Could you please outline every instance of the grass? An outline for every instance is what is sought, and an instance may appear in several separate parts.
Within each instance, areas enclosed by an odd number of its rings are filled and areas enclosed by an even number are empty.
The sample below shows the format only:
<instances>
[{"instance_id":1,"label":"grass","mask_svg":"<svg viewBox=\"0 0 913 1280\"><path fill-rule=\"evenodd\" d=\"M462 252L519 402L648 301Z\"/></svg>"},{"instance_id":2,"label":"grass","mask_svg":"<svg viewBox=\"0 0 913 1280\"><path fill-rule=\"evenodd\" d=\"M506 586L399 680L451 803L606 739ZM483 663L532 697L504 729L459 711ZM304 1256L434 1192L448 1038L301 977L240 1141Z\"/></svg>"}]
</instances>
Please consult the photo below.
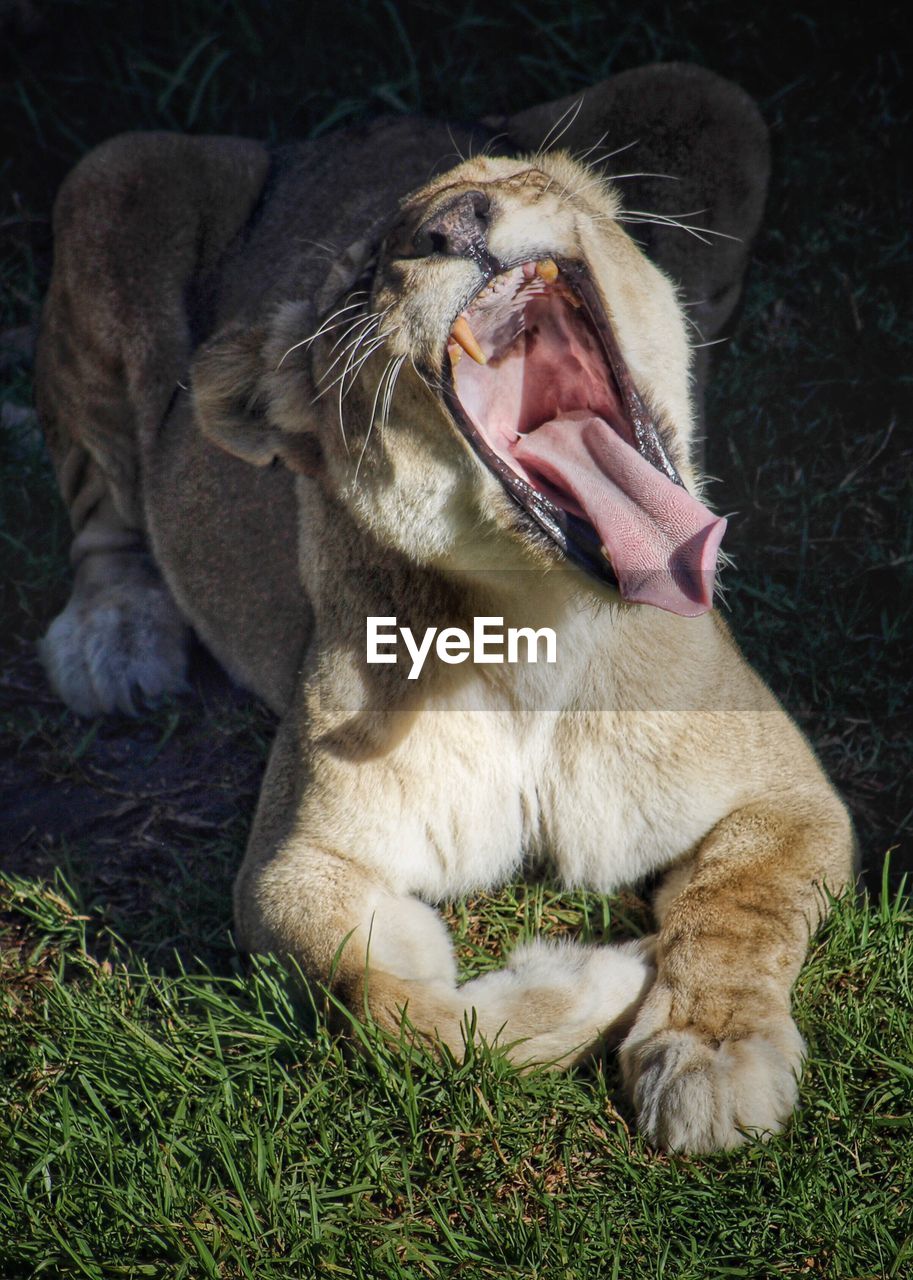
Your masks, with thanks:
<instances>
[{"instance_id":1,"label":"grass","mask_svg":"<svg viewBox=\"0 0 913 1280\"><path fill-rule=\"evenodd\" d=\"M6 1276L255 1277L660 1277L904 1276L913 1258L913 1121L913 912L902 894L840 906L816 944L797 989L798 1020L812 1047L799 1114L786 1136L730 1156L696 1159L656 1155L633 1135L611 1062L567 1075L520 1074L480 1046L462 1063L386 1046L370 1027L356 1027L357 1053L293 999L276 964L259 960L249 974L215 974L202 966L171 976L151 973L105 933L102 919L79 912L65 888L15 881L4 886L12 928L2 970L0 1177L0 1251ZM585 904L538 889L538 908L513 900L514 925L537 910L588 930ZM467 955L479 946L462 928L456 936Z\"/></svg>"},{"instance_id":2,"label":"grass","mask_svg":"<svg viewBox=\"0 0 913 1280\"><path fill-rule=\"evenodd\" d=\"M663 1277L752 1276L901 1277L913 1268L910 904L896 889L913 864L913 728L909 639L913 617L913 482L908 275L913 254L906 70L898 54L901 10L868 5L838 17L821 3L740 8L719 0L643 0L635 9L598 0L507 0L501 4L348 0L336 8L246 0L164 0L154 9L107 0L46 0L35 27L0 34L0 865L7 873L0 959L0 1276L379 1276ZM728 1157L674 1160L648 1151L633 1132L611 1059L593 1071L522 1077L480 1048L462 1065L390 1050L364 1029L361 1054L345 1048L267 960L242 973L230 936L230 883L244 844L273 722L196 657L196 697L161 708L142 721L75 722L46 691L33 646L66 597L68 528L30 411L30 338L50 266L49 205L63 173L92 145L119 129L164 127L285 139L314 136L385 110L472 117L575 91L614 71L657 59L695 59L739 81L757 98L772 129L775 177L739 320L729 346L717 349L709 407L708 463L738 566L729 578L728 608L740 643L806 731L853 810L872 899L842 904L817 942L797 987L798 1018L812 1048L798 1119L783 1137ZM637 933L647 922L638 897L607 901L538 884L448 907L464 972L479 972L530 932Z\"/></svg>"}]
</instances>

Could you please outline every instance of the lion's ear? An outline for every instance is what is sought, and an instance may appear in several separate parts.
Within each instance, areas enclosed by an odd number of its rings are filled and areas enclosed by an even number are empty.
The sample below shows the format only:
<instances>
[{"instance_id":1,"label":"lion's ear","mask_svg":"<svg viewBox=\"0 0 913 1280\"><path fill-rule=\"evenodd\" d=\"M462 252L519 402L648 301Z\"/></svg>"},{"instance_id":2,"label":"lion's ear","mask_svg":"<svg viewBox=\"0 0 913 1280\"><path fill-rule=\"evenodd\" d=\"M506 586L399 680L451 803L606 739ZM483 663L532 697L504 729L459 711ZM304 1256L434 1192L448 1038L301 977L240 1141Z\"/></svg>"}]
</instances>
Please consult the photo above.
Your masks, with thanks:
<instances>
[{"instance_id":1,"label":"lion's ear","mask_svg":"<svg viewBox=\"0 0 913 1280\"><path fill-rule=\"evenodd\" d=\"M291 470L312 476L320 469L321 459L320 447L312 432L290 433L282 430L268 417L269 397L264 350L269 336L263 327L239 328L225 330L200 348L194 359L191 370L193 399L198 423L204 435L215 444L245 461L261 467L281 459Z\"/></svg>"},{"instance_id":2,"label":"lion's ear","mask_svg":"<svg viewBox=\"0 0 913 1280\"><path fill-rule=\"evenodd\" d=\"M718 334L737 301L749 246L760 224L769 174L769 134L756 106L742 89L714 73L690 64L668 63L626 71L583 92L488 124L504 129L519 151L564 149L585 159L586 164L609 177L616 175L629 229L646 251L679 285L706 340ZM710 235L693 235L673 224L677 221L709 229Z\"/></svg>"}]
</instances>

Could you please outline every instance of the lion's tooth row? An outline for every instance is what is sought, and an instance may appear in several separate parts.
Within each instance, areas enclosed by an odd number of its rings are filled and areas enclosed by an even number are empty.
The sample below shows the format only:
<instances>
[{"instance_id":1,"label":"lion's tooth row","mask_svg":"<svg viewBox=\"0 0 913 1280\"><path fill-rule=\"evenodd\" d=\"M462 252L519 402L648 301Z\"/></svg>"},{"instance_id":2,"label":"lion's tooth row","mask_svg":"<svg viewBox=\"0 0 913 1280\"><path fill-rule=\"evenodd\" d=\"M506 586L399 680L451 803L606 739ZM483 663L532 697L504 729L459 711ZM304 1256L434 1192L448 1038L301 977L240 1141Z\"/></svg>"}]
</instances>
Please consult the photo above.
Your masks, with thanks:
<instances>
[{"instance_id":1,"label":"lion's tooth row","mask_svg":"<svg viewBox=\"0 0 913 1280\"><path fill-rule=\"evenodd\" d=\"M461 314L454 323L450 335L451 339L477 363L483 365L487 363L487 358L475 337L466 316Z\"/></svg>"},{"instance_id":2,"label":"lion's tooth row","mask_svg":"<svg viewBox=\"0 0 913 1280\"><path fill-rule=\"evenodd\" d=\"M525 262L522 266L522 272L525 280L530 281L537 275L547 283L555 282L559 274L559 268L553 259L547 258L542 260Z\"/></svg>"}]
</instances>

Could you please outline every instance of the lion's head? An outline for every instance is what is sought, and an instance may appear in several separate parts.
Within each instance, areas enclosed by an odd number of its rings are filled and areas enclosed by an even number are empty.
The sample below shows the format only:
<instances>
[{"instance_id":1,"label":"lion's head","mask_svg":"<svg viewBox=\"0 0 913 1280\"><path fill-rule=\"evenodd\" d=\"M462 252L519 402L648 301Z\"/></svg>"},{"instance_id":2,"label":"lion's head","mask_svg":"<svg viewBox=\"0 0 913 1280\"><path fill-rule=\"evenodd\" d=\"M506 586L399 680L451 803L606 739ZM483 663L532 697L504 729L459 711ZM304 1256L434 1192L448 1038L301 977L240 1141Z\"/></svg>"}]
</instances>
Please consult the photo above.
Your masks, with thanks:
<instances>
[{"instance_id":1,"label":"lion's head","mask_svg":"<svg viewBox=\"0 0 913 1280\"><path fill-rule=\"evenodd\" d=\"M674 287L626 233L614 187L563 152L514 159L484 156L465 161L407 198L377 242L352 247L332 272L316 318L312 303L286 305L249 344L258 368L245 403L263 427L255 445L236 449L259 463L281 454L294 469L317 476L362 527L415 562L467 571L570 562L586 570L599 594L617 587L623 598L691 616L711 607L718 547L726 524L691 494L697 481L689 460L694 418L689 393L690 343ZM194 379L204 420L230 412L217 369L226 361L218 339L200 358L205 376Z\"/></svg>"}]
</instances>

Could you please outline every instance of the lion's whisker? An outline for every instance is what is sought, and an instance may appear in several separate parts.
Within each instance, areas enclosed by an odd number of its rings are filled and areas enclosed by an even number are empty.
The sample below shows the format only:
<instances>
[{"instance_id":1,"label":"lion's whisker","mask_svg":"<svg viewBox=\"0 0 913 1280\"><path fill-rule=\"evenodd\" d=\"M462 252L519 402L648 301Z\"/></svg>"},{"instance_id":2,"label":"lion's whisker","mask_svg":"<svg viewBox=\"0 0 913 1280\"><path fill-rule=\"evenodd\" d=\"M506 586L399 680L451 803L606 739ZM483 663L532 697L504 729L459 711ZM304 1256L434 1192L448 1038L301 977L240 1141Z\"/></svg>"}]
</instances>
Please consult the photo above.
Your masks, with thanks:
<instances>
[{"instance_id":1,"label":"lion's whisker","mask_svg":"<svg viewBox=\"0 0 913 1280\"><path fill-rule=\"evenodd\" d=\"M366 433L356 466L353 481L353 489L357 487L359 472L368 447L374 424L377 403L385 375L390 366L389 362L380 377L376 388Z\"/></svg>"},{"instance_id":2,"label":"lion's whisker","mask_svg":"<svg viewBox=\"0 0 913 1280\"><path fill-rule=\"evenodd\" d=\"M708 210L704 209L672 215L668 215L635 210L626 210L618 216L617 221L630 223L634 225L651 222L655 224L676 227L693 235L705 243L710 243L702 238L706 235L740 242L740 238L732 235L709 228L684 223L680 219L693 216L698 216Z\"/></svg>"},{"instance_id":3,"label":"lion's whisker","mask_svg":"<svg viewBox=\"0 0 913 1280\"><path fill-rule=\"evenodd\" d=\"M344 307L340 308L329 316L312 334L289 347L279 361L276 367L276 372L280 369L285 360L293 351L310 344L323 334L349 322L344 320L339 320L338 324L333 324L329 322L346 312L352 310L363 304L353 302ZM364 293L367 291L358 291Z\"/></svg>"},{"instance_id":4,"label":"lion's whisker","mask_svg":"<svg viewBox=\"0 0 913 1280\"><path fill-rule=\"evenodd\" d=\"M656 178L673 181L682 181L679 176L655 172L643 171L645 172L632 172L621 174L606 174L605 176L611 181L618 181L626 179L643 178Z\"/></svg>"},{"instance_id":5,"label":"lion's whisker","mask_svg":"<svg viewBox=\"0 0 913 1280\"><path fill-rule=\"evenodd\" d=\"M338 348L341 342L350 339L336 357L323 371L317 379L318 385L323 383L340 361L344 360L353 347L357 349L358 345L370 336L372 328L376 329L381 322L385 313L379 315L373 314L352 325L350 329L338 339L331 350L330 355ZM351 332L360 325L362 329L354 338L350 338Z\"/></svg>"},{"instance_id":6,"label":"lion's whisker","mask_svg":"<svg viewBox=\"0 0 913 1280\"><path fill-rule=\"evenodd\" d=\"M352 387L364 362L379 346L383 345L388 335L382 334L371 339L366 331L357 338L341 373L336 380L339 388L337 404L339 425L347 455L351 457L344 427L343 408L343 402L347 393ZM369 350L361 357L352 373L348 388L346 386L346 376L351 372L353 363L356 359L361 346L364 341L370 342ZM383 317L378 316L378 325Z\"/></svg>"},{"instance_id":7,"label":"lion's whisker","mask_svg":"<svg viewBox=\"0 0 913 1280\"><path fill-rule=\"evenodd\" d=\"M582 193L595 187L597 188L603 184L604 178L600 175L594 173L569 195L572 200L576 198ZM566 185L561 192L562 197L568 193Z\"/></svg>"},{"instance_id":8,"label":"lion's whisker","mask_svg":"<svg viewBox=\"0 0 913 1280\"><path fill-rule=\"evenodd\" d=\"M432 378L421 371L416 364L414 357L410 354L409 359L415 374L426 387L433 392L443 394L445 389L443 382L439 377Z\"/></svg>"},{"instance_id":9,"label":"lion's whisker","mask_svg":"<svg viewBox=\"0 0 913 1280\"><path fill-rule=\"evenodd\" d=\"M317 386L321 388L314 397L315 402L335 386L340 377L344 376L348 365L348 359L358 347L362 341L368 338L367 334L358 334L321 374L317 380ZM328 382L333 369L343 361L343 370Z\"/></svg>"},{"instance_id":10,"label":"lion's whisker","mask_svg":"<svg viewBox=\"0 0 913 1280\"><path fill-rule=\"evenodd\" d=\"M378 322L386 312L382 313L370 312L339 322L347 326L343 334L338 337L331 348L331 352L336 351L345 338L352 333L359 327Z\"/></svg>"},{"instance_id":11,"label":"lion's whisker","mask_svg":"<svg viewBox=\"0 0 913 1280\"><path fill-rule=\"evenodd\" d=\"M615 221L629 225L656 225L662 227L677 227L688 232L701 242L708 245L712 243L696 229L671 221L652 218L628 218L620 215Z\"/></svg>"},{"instance_id":12,"label":"lion's whisker","mask_svg":"<svg viewBox=\"0 0 913 1280\"><path fill-rule=\"evenodd\" d=\"M699 216L709 211L706 207L701 209L671 213L664 213L653 211L644 211L632 209L625 211L633 215L660 218L662 219L675 220L690 217Z\"/></svg>"},{"instance_id":13,"label":"lion's whisker","mask_svg":"<svg viewBox=\"0 0 913 1280\"><path fill-rule=\"evenodd\" d=\"M609 152L600 159L599 163L603 163L609 159L639 145L639 138L621 146ZM607 136L604 133L603 137Z\"/></svg>"},{"instance_id":14,"label":"lion's whisker","mask_svg":"<svg viewBox=\"0 0 913 1280\"><path fill-rule=\"evenodd\" d=\"M606 130L592 145L581 152L577 153L570 153L575 160L582 165L586 165L587 159L592 153L600 148L608 135L609 130Z\"/></svg>"},{"instance_id":15,"label":"lion's whisker","mask_svg":"<svg viewBox=\"0 0 913 1280\"><path fill-rule=\"evenodd\" d=\"M338 247L314 240L304 238L300 243L308 245L321 251L328 259L332 260L338 253Z\"/></svg>"},{"instance_id":16,"label":"lion's whisker","mask_svg":"<svg viewBox=\"0 0 913 1280\"><path fill-rule=\"evenodd\" d=\"M338 362L344 358L352 346L358 343L361 338L370 331L370 327L359 328L352 324L337 338L327 355L327 359L337 353L336 358L324 368L317 378L318 384L324 381Z\"/></svg>"},{"instance_id":17,"label":"lion's whisker","mask_svg":"<svg viewBox=\"0 0 913 1280\"><path fill-rule=\"evenodd\" d=\"M350 299L345 305L341 306L327 316L309 340L313 339L326 329L332 321L348 312L361 307L363 303L357 300L357 294L350 294L346 296ZM362 294L366 291L357 291Z\"/></svg>"},{"instance_id":18,"label":"lion's whisker","mask_svg":"<svg viewBox=\"0 0 913 1280\"><path fill-rule=\"evenodd\" d=\"M386 329L382 332L370 336L366 335L360 340L347 364L346 369L341 377L345 377L347 372L350 373L349 381L344 392L344 396L349 394L364 365L374 352L382 346L401 329L402 325L397 325L390 329ZM360 353L360 343L366 341L368 345L367 349Z\"/></svg>"},{"instance_id":19,"label":"lion's whisker","mask_svg":"<svg viewBox=\"0 0 913 1280\"><path fill-rule=\"evenodd\" d=\"M575 122L583 105L584 94L576 102L571 104L547 132L536 152L537 156L544 156L549 150L554 148L560 139Z\"/></svg>"},{"instance_id":20,"label":"lion's whisker","mask_svg":"<svg viewBox=\"0 0 913 1280\"><path fill-rule=\"evenodd\" d=\"M356 380L366 362L380 347L384 346L390 335L386 333L369 340L368 348L362 351L357 347L348 361L343 371L331 385L343 384L348 377L348 382L344 387L340 385L340 395L343 400L350 392L354 386Z\"/></svg>"},{"instance_id":21,"label":"lion's whisker","mask_svg":"<svg viewBox=\"0 0 913 1280\"><path fill-rule=\"evenodd\" d=\"M342 394L344 399L352 389L356 379L367 359L403 327L399 325L372 334L368 331L359 334L337 358L334 362L335 366L349 352L342 371L313 398L312 404L347 378L348 383ZM332 369L327 369L319 381L324 380ZM368 344L367 350L361 350L363 342Z\"/></svg>"},{"instance_id":22,"label":"lion's whisker","mask_svg":"<svg viewBox=\"0 0 913 1280\"><path fill-rule=\"evenodd\" d=\"M369 350L362 355L358 365L359 370L364 360L378 348L384 344L388 335L384 334L371 337L362 334L350 344L351 350L341 371L313 397L312 403L315 403L341 383L351 371L352 366L351 362L355 358L361 343L366 340L372 344ZM333 365L337 364L347 355L343 351ZM329 368L320 380L324 380L331 370Z\"/></svg>"},{"instance_id":23,"label":"lion's whisker","mask_svg":"<svg viewBox=\"0 0 913 1280\"><path fill-rule=\"evenodd\" d=\"M406 358L405 354L396 358L392 371L387 381L387 389L382 403L380 425L381 435L389 420L389 416L392 405L392 400L398 378Z\"/></svg>"},{"instance_id":24,"label":"lion's whisker","mask_svg":"<svg viewBox=\"0 0 913 1280\"><path fill-rule=\"evenodd\" d=\"M484 143L479 153L480 156L485 156L489 155L489 149L495 145L499 141L503 138L507 138L509 135L503 131L502 132L494 135Z\"/></svg>"},{"instance_id":25,"label":"lion's whisker","mask_svg":"<svg viewBox=\"0 0 913 1280\"><path fill-rule=\"evenodd\" d=\"M464 162L468 159L463 153L457 143L452 131L452 129L449 124L447 127L447 133L456 154L460 162Z\"/></svg>"},{"instance_id":26,"label":"lion's whisker","mask_svg":"<svg viewBox=\"0 0 913 1280\"><path fill-rule=\"evenodd\" d=\"M394 384L406 356L391 357L378 380L373 401L366 435L356 466L353 481L353 487L357 485L360 468L365 455L372 432L375 420L378 402L386 382L390 380L391 370L397 368L392 380ZM383 407L382 410L380 428L382 434L385 420ZM381 404L386 403L386 412L389 413L389 402L384 391L384 399Z\"/></svg>"},{"instance_id":27,"label":"lion's whisker","mask_svg":"<svg viewBox=\"0 0 913 1280\"><path fill-rule=\"evenodd\" d=\"M685 320L694 330L703 343L704 339L704 336L697 322L691 317L683 311L683 317ZM681 307L688 304L680 304Z\"/></svg>"}]
</instances>

